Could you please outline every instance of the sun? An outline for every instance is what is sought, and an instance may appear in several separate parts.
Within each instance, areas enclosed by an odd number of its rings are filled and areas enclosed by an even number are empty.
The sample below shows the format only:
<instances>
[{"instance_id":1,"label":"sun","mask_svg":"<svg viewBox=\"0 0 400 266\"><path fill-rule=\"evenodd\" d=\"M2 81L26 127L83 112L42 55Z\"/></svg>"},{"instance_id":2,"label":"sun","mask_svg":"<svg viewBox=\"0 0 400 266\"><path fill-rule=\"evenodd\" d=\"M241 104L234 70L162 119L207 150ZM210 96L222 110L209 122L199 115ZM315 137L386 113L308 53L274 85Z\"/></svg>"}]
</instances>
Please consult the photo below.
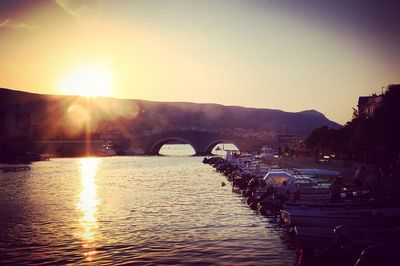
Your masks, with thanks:
<instances>
[{"instance_id":1,"label":"sun","mask_svg":"<svg viewBox=\"0 0 400 266\"><path fill-rule=\"evenodd\" d=\"M65 76L61 81L59 89L63 94L73 95L90 96L112 96L112 75L109 69L103 66L97 65L93 65L91 66L79 67Z\"/></svg>"}]
</instances>

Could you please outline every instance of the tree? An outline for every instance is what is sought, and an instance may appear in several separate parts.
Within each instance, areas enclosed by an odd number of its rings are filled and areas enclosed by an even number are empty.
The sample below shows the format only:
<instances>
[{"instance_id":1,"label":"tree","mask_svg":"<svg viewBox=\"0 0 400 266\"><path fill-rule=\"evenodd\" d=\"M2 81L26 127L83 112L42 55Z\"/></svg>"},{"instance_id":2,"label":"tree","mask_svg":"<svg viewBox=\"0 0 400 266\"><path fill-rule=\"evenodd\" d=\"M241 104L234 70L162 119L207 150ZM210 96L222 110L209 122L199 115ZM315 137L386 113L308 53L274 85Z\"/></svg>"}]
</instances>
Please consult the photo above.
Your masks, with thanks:
<instances>
[{"instance_id":1,"label":"tree","mask_svg":"<svg viewBox=\"0 0 400 266\"><path fill-rule=\"evenodd\" d=\"M400 119L400 85L390 85L384 95L383 99L383 103L378 109L375 114L373 118L376 122L377 140L377 144L381 151L383 158L384 162L383 163L387 165L393 164L397 159L399 155L400 147L400 125L399 127Z\"/></svg>"},{"instance_id":2,"label":"tree","mask_svg":"<svg viewBox=\"0 0 400 266\"><path fill-rule=\"evenodd\" d=\"M353 116L351 120L345 124L345 126L338 130L330 129L326 127L317 128L311 133L306 142L307 148L327 148L336 153L346 153L350 154L357 159L372 163L380 164L382 166L388 166L396 162L399 156L400 146L400 85L390 85L384 94L381 105L377 108L372 117L359 116L357 109L353 108Z\"/></svg>"}]
</instances>

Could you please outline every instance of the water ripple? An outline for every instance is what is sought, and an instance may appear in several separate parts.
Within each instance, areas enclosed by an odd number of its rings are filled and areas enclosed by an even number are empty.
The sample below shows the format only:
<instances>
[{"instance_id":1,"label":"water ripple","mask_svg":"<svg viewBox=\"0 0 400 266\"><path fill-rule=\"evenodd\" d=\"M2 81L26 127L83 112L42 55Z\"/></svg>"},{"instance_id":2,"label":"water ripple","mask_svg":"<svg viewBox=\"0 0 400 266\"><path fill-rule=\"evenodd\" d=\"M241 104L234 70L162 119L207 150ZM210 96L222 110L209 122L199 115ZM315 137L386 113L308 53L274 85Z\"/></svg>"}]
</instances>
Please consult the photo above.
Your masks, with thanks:
<instances>
[{"instance_id":1,"label":"water ripple","mask_svg":"<svg viewBox=\"0 0 400 266\"><path fill-rule=\"evenodd\" d=\"M266 218L256 214L245 205L240 196L232 193L229 186L221 187L221 183L225 178L210 167L201 163L201 158L190 157L114 157L112 158L99 158L94 161L84 161L77 159L54 159L49 162L40 162L33 164L32 171L0 175L0 210L2 214L0 220L0 263L6 265L32 264L36 265L59 264L108 265L175 265L179 264L220 265L293 265L295 261L294 250L289 250L280 238L280 230Z\"/></svg>"}]
</instances>

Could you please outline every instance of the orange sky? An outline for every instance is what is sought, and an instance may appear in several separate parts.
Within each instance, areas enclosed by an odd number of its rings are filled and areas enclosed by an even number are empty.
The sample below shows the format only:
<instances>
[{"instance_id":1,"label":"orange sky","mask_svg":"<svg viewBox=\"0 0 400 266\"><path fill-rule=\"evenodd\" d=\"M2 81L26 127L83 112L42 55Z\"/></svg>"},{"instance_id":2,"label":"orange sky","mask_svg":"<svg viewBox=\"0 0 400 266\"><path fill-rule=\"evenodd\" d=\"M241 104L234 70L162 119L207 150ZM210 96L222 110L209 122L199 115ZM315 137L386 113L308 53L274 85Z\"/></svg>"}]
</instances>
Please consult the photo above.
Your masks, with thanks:
<instances>
[{"instance_id":1,"label":"orange sky","mask_svg":"<svg viewBox=\"0 0 400 266\"><path fill-rule=\"evenodd\" d=\"M347 4L343 1L325 6L314 1L299 0L294 3L287 1L171 1L88 1L50 0L26 1L17 0L0 2L0 86L32 92L54 94L75 93L83 90L77 83L89 86L100 95L107 86L112 97L164 101L180 101L216 103L293 111L316 109L335 121L343 124L351 118L352 107L356 107L358 96L380 91L382 86L400 82L400 57L396 44L400 32L397 26L391 24L390 7L369 5L367 1L361 6Z\"/></svg>"}]
</instances>

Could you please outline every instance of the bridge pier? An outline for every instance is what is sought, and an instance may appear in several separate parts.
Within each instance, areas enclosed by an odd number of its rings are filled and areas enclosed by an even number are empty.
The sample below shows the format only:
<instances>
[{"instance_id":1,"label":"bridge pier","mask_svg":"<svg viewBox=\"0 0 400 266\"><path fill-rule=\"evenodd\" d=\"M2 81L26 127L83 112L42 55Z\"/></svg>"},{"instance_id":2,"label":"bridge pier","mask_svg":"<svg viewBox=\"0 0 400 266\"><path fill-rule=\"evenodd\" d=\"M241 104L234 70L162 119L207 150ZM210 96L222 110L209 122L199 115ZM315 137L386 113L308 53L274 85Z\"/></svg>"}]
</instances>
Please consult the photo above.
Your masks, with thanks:
<instances>
[{"instance_id":1,"label":"bridge pier","mask_svg":"<svg viewBox=\"0 0 400 266\"><path fill-rule=\"evenodd\" d=\"M211 153L203 152L196 152L195 156L211 156L212 154Z\"/></svg>"}]
</instances>

